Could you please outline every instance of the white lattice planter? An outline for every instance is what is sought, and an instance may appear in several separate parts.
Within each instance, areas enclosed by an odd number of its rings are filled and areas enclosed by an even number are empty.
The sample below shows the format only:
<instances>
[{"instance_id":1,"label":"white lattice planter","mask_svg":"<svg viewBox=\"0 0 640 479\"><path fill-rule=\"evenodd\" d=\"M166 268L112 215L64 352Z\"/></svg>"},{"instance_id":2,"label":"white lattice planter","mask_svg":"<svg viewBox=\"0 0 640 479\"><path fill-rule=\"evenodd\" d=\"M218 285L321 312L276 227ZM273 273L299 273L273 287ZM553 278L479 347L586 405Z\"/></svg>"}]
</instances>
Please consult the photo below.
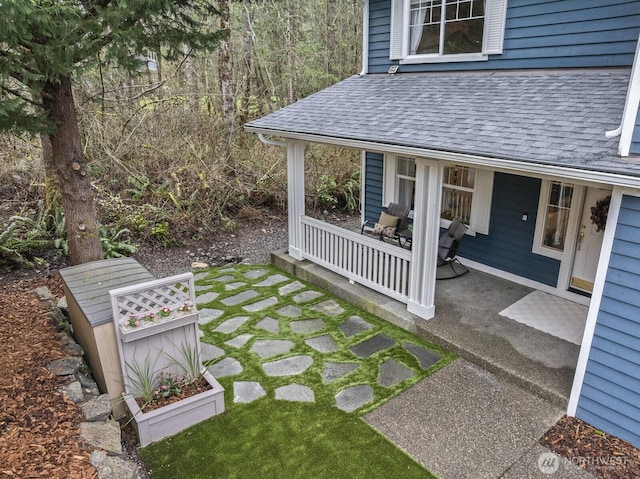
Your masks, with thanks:
<instances>
[{"instance_id":1,"label":"white lattice planter","mask_svg":"<svg viewBox=\"0 0 640 479\"><path fill-rule=\"evenodd\" d=\"M182 376L188 371L202 371L198 331L198 313L195 307L195 292L193 274L187 273L110 291L113 313L123 377L125 402L137 429L141 446L145 446L160 439L165 438L224 411L224 389L207 371L204 376L211 386L209 390L146 413L141 412L134 398L142 394L141 387L145 382L149 384L161 373L172 378Z\"/></svg>"},{"instance_id":2,"label":"white lattice planter","mask_svg":"<svg viewBox=\"0 0 640 479\"><path fill-rule=\"evenodd\" d=\"M210 385L211 389L169 405L144 413L140 409L134 398L130 396L125 396L125 402L132 416L133 423L138 435L140 446L144 447L152 443L178 433L204 420L224 412L224 389L208 371L204 376Z\"/></svg>"}]
</instances>

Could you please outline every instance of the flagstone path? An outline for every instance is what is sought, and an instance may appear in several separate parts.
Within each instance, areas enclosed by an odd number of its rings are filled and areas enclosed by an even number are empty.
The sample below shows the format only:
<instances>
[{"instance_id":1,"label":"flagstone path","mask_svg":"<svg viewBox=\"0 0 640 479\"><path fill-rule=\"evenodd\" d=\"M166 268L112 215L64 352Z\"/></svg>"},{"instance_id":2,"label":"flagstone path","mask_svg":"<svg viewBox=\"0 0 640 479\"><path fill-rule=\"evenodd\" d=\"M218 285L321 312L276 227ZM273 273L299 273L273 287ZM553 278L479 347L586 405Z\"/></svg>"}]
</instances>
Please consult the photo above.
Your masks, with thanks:
<instances>
[{"instance_id":1,"label":"flagstone path","mask_svg":"<svg viewBox=\"0 0 640 479\"><path fill-rule=\"evenodd\" d=\"M423 345L421 339L407 340L407 333L398 333L396 338L386 327L383 333L377 321L349 313L338 300L281 273L271 267L250 267L238 265L196 274L197 296L202 340L201 357L211 373L218 379L239 376L232 384L234 403L249 403L270 394L277 400L307 402L315 402L322 388L327 388L342 379L343 386L331 393L335 406L347 412L355 411L377 402L386 390L394 389L394 395L404 388L398 386L405 381L408 386L426 375L426 371L442 358L441 354ZM356 375L366 362L377 369L377 375L354 376L354 382L348 382L350 375ZM278 386L269 391L266 378L278 378Z\"/></svg>"}]
</instances>

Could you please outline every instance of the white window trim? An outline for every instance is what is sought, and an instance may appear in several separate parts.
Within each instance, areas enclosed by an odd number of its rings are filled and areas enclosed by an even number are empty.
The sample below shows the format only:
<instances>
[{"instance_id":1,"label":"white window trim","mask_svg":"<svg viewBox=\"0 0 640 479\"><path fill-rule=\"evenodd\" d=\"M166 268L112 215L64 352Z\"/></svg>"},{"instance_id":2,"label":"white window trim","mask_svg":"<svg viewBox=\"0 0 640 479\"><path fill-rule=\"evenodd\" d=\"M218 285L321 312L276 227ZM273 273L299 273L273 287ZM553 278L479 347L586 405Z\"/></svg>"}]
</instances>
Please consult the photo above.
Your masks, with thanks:
<instances>
[{"instance_id":1,"label":"white window trim","mask_svg":"<svg viewBox=\"0 0 640 479\"><path fill-rule=\"evenodd\" d=\"M577 231L578 217L581 213L582 201L584 194L584 186L569 182L574 187L569 215L565 243L564 251L559 251L542 245L546 216L546 210L550 189L552 182L559 182L559 179L552 180L544 179L541 184L534 236L532 251L534 253L562 261L572 258L573 252L573 238L575 238Z\"/></svg>"},{"instance_id":2,"label":"white window trim","mask_svg":"<svg viewBox=\"0 0 640 479\"><path fill-rule=\"evenodd\" d=\"M507 0L486 0L485 9L485 23L483 35L483 52L454 55L408 55L410 11L410 0L392 0L390 24L390 60L400 60L400 64L433 63L479 61L486 61L489 55L501 54L503 50L504 37L507 7Z\"/></svg>"},{"instance_id":3,"label":"white window trim","mask_svg":"<svg viewBox=\"0 0 640 479\"><path fill-rule=\"evenodd\" d=\"M489 233L489 229L493 191L494 171L490 170L482 169L472 165L467 165L476 170L475 185L473 191L473 198L471 211L470 228L467 232L468 235L474 236L478 233L487 235ZM385 155L384 161L383 188L383 203L385 207L391 202L396 202L397 168L397 155ZM448 227L451 222L440 218L440 226L444 228ZM440 193L441 195L444 184L440 185ZM451 166L456 163L449 163L443 166ZM409 216L413 217L413 211L411 211Z\"/></svg>"}]
</instances>

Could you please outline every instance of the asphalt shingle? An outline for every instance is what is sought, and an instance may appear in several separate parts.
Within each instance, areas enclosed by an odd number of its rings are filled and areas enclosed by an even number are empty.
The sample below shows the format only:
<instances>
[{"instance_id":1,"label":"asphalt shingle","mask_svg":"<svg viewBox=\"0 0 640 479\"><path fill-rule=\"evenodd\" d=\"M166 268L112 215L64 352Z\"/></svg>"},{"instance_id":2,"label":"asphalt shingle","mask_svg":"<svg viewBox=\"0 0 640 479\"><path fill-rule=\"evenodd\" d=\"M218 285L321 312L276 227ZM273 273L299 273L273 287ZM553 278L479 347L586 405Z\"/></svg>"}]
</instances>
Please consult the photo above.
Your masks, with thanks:
<instances>
[{"instance_id":1,"label":"asphalt shingle","mask_svg":"<svg viewBox=\"0 0 640 479\"><path fill-rule=\"evenodd\" d=\"M354 76L247 125L248 130L287 136L287 132L478 155L504 159L640 176L640 164L617 157L618 138L605 139L605 132L617 128L621 121L630 73L629 69L588 70L556 70L433 73Z\"/></svg>"}]
</instances>

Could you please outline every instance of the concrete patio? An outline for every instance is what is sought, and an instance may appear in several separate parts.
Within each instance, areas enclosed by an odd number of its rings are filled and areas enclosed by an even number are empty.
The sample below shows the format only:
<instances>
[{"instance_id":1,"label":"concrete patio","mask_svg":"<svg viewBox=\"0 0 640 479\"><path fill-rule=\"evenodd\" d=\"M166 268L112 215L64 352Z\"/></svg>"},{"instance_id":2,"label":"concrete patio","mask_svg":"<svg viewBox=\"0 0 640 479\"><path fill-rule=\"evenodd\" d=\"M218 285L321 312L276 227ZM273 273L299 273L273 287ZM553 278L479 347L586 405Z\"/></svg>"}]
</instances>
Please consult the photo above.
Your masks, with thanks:
<instances>
[{"instance_id":1,"label":"concrete patio","mask_svg":"<svg viewBox=\"0 0 640 479\"><path fill-rule=\"evenodd\" d=\"M451 280L437 282L435 299L436 313L433 319L425 320L407 312L405 305L357 284L352 284L344 278L308 261L296 261L283 251L272 253L272 262L280 268L321 287L365 310L428 339L455 352L460 356L490 372L529 391L561 408L566 408L579 353L579 346L499 315L501 311L533 291L533 289L475 270L464 276Z\"/></svg>"}]
</instances>

